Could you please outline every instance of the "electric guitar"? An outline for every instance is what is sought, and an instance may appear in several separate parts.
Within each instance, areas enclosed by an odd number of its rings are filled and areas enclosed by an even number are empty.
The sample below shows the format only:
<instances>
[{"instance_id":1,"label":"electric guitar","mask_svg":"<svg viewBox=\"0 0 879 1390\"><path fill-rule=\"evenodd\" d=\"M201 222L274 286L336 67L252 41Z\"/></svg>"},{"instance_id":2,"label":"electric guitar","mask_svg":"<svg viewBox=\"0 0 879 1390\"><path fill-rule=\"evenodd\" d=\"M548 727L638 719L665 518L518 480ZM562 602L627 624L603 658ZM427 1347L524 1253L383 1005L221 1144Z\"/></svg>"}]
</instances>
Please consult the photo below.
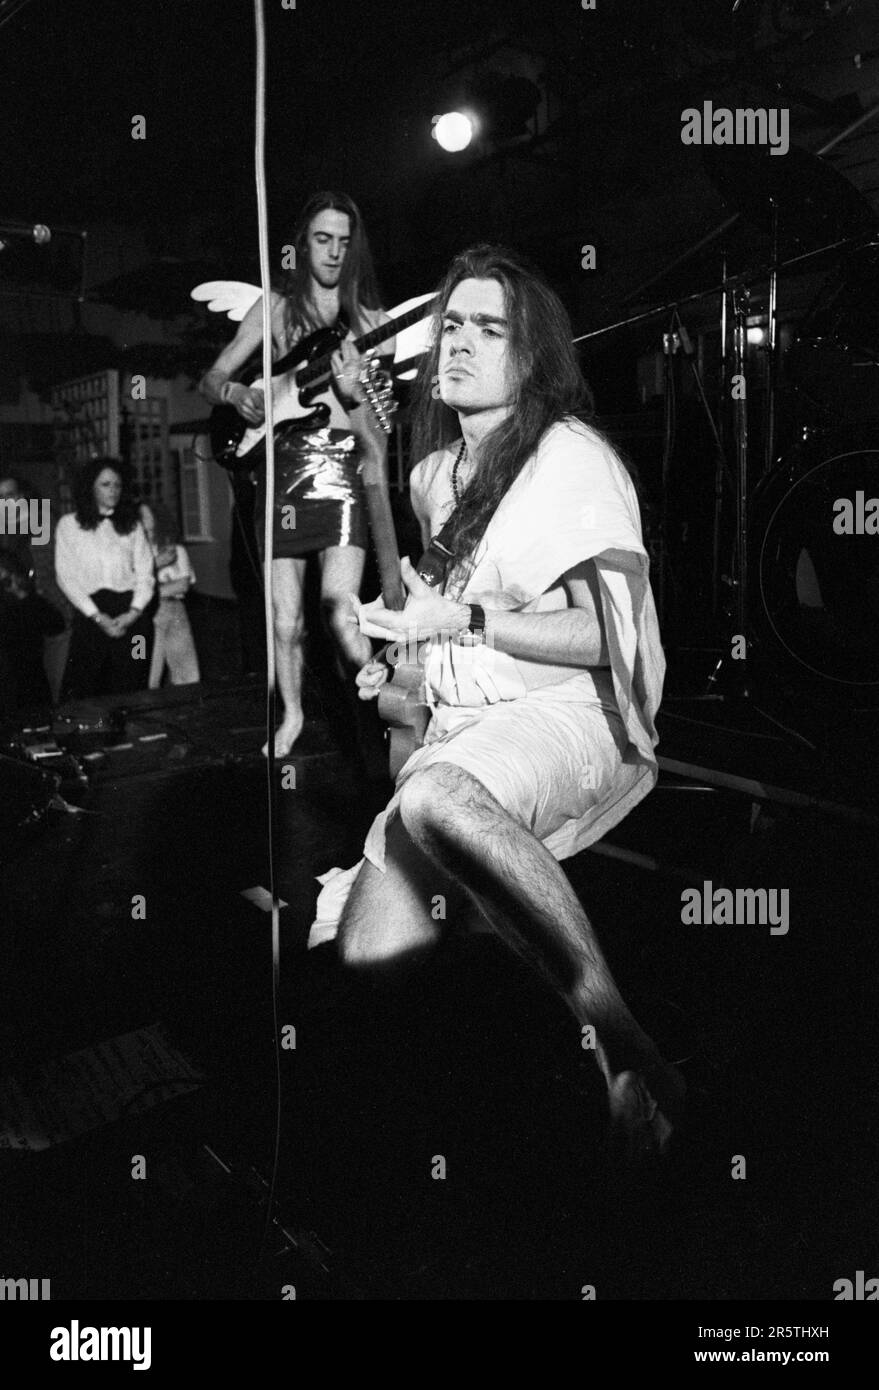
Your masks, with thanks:
<instances>
[{"instance_id":1,"label":"electric guitar","mask_svg":"<svg viewBox=\"0 0 879 1390\"><path fill-rule=\"evenodd\" d=\"M371 530L376 552L383 601L389 609L402 610L406 596L401 576L399 554L387 481L387 452L385 441L376 426L386 434L390 431L389 413L393 406L389 380L370 363L362 379L372 414L365 412L358 436L363 456L361 471ZM389 679L378 693L378 715L389 725L390 739L389 773L393 781L411 753L422 745L431 714L424 692L424 672L421 665L401 659L390 660L387 647L380 653L393 669Z\"/></svg>"},{"instance_id":2,"label":"electric guitar","mask_svg":"<svg viewBox=\"0 0 879 1390\"><path fill-rule=\"evenodd\" d=\"M330 417L330 407L324 402L315 403L315 397L325 391L331 375L331 357L348 334L348 325L341 321L334 326L320 328L300 341L274 365L271 381L274 403L275 439L280 440L290 433L323 427ZM247 472L264 462L265 425L249 426L232 405L218 405L212 411L209 424L211 448L216 461L233 473ZM356 339L352 346L364 355L431 313L434 294L429 294L407 302L391 314L396 316ZM251 383L255 389L265 389L264 379L259 379Z\"/></svg>"}]
</instances>

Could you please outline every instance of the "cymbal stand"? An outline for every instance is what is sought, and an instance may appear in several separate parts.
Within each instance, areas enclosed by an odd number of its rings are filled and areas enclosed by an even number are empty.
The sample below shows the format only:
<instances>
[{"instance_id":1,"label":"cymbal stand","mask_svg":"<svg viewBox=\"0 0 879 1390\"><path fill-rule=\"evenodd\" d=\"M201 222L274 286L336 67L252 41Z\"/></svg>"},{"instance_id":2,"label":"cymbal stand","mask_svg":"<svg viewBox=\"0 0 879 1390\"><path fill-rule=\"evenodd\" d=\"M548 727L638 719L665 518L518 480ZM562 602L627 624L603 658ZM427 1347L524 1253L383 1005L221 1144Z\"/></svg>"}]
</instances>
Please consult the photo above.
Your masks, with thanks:
<instances>
[{"instance_id":1,"label":"cymbal stand","mask_svg":"<svg viewBox=\"0 0 879 1390\"><path fill-rule=\"evenodd\" d=\"M737 286L732 295L733 343L731 365L733 435L735 447L736 477L736 520L733 571L730 582L735 592L734 615L734 632L729 635L729 650L723 652L710 675L703 699L744 700L752 711L787 735L814 750L816 746L803 735L776 719L754 701L750 662L752 631L749 607L748 504L748 426L746 364L747 325L749 293L745 286ZM729 661L734 661L734 677L729 696L717 690L720 673ZM733 658L732 645L739 640L744 649Z\"/></svg>"},{"instance_id":2,"label":"cymbal stand","mask_svg":"<svg viewBox=\"0 0 879 1390\"><path fill-rule=\"evenodd\" d=\"M776 392L778 373L778 357L777 306L779 219L779 209L776 199L771 198L771 260L770 264L766 351L766 366L764 408L764 448L763 475L767 474L774 464L774 455L776 416Z\"/></svg>"},{"instance_id":3,"label":"cymbal stand","mask_svg":"<svg viewBox=\"0 0 879 1390\"><path fill-rule=\"evenodd\" d=\"M744 639L744 654L736 657L736 693L746 698L750 697L751 692L748 668L750 639L750 621L748 611L748 559L747 510L748 490L747 469L748 447L747 389L745 366L749 293L745 286L738 286L732 292L732 373L729 379L732 385L732 413L736 468L735 473L736 519L733 570L730 582L735 592L735 632L730 640ZM714 695L720 672L732 654L724 652L716 664L708 681L706 695Z\"/></svg>"},{"instance_id":4,"label":"cymbal stand","mask_svg":"<svg viewBox=\"0 0 879 1390\"><path fill-rule=\"evenodd\" d=\"M714 501L712 535L712 597L711 608L713 620L717 620L720 608L720 544L723 503L723 478L726 465L725 446L725 413L722 407L719 413L717 440L718 448L715 465L714 486ZM719 383L721 404L728 399L729 381L728 320L729 294L726 283L727 277L727 254L725 248L722 254L721 270L722 284L720 310L720 356Z\"/></svg>"},{"instance_id":5,"label":"cymbal stand","mask_svg":"<svg viewBox=\"0 0 879 1390\"><path fill-rule=\"evenodd\" d=\"M668 566L668 500L671 478L671 463L676 425L676 384L673 357L679 347L689 365L700 402L714 442L716 466L715 481L715 564L713 572L714 590L718 588L720 510L722 503L724 476L732 488L733 480L721 436L722 420L716 420L706 393L693 342L676 306L672 310L667 331L663 333L664 375L664 440L661 475L662 489L660 559L657 589L658 608L661 622L665 624L667 617ZM722 330L725 339L725 321Z\"/></svg>"}]
</instances>

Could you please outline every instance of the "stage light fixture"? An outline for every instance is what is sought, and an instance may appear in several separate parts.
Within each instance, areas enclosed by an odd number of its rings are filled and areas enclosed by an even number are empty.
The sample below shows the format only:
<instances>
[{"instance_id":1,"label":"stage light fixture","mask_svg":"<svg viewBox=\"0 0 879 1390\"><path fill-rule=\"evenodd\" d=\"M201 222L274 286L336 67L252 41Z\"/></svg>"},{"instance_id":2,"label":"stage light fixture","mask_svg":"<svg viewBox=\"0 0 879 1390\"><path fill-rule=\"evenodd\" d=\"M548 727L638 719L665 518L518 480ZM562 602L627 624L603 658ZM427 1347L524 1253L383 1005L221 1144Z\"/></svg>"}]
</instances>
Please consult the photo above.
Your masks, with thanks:
<instances>
[{"instance_id":1,"label":"stage light fixture","mask_svg":"<svg viewBox=\"0 0 879 1390\"><path fill-rule=\"evenodd\" d=\"M459 152L466 148L471 142L475 133L474 124L470 117L460 111L451 111L434 118L432 125L432 136L446 152Z\"/></svg>"}]
</instances>

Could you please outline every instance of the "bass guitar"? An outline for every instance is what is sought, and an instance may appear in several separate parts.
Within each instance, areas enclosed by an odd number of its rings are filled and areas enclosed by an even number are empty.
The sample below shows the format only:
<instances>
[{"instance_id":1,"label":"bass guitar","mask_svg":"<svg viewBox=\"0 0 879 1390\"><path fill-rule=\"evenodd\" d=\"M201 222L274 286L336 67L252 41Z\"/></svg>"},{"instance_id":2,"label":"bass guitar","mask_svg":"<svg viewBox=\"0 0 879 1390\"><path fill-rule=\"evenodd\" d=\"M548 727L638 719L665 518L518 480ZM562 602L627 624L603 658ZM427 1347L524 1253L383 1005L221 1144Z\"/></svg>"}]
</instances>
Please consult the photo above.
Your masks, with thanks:
<instances>
[{"instance_id":1,"label":"bass guitar","mask_svg":"<svg viewBox=\"0 0 879 1390\"><path fill-rule=\"evenodd\" d=\"M348 326L341 320L336 325L319 329L300 341L275 364L271 380L274 404L275 440L283 439L289 433L319 428L326 424L331 413L326 402L315 402L315 397L325 391L331 376L331 357L348 334ZM265 426L249 426L233 405L214 406L209 423L211 449L215 460L233 473L248 472L264 462ZM366 354L427 316L431 311L434 294L409 301L392 313L393 317L353 341L353 346L360 354ZM258 379L250 384L256 389L265 389L264 379Z\"/></svg>"}]
</instances>

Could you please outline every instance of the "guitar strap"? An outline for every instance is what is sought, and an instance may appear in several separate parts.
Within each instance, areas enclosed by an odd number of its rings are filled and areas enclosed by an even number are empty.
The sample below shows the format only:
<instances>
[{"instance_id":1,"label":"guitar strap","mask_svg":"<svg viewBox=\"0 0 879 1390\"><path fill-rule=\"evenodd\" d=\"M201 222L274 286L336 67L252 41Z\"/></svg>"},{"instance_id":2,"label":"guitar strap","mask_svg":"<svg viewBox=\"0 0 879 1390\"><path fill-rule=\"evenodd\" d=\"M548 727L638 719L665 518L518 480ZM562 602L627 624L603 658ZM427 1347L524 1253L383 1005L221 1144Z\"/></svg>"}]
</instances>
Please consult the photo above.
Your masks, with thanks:
<instances>
[{"instance_id":1,"label":"guitar strap","mask_svg":"<svg viewBox=\"0 0 879 1390\"><path fill-rule=\"evenodd\" d=\"M452 535L452 518L450 517L435 537L431 539L416 567L416 571L423 581L432 587L443 587L456 557L447 544Z\"/></svg>"}]
</instances>

